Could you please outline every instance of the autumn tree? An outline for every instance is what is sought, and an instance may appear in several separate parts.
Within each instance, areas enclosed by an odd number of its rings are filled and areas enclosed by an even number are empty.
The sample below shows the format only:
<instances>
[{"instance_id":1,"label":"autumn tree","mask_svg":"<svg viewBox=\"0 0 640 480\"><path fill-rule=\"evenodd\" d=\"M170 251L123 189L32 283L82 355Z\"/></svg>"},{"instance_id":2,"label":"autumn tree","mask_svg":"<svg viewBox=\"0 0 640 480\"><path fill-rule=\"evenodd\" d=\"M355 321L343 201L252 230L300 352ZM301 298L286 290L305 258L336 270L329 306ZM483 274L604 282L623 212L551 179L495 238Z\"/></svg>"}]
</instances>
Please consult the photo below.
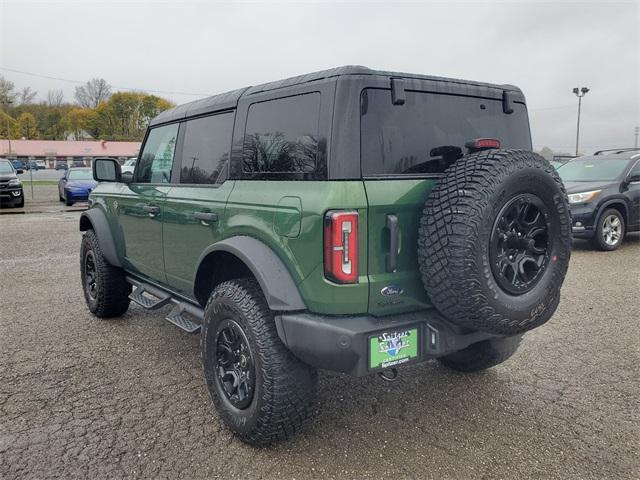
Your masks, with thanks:
<instances>
[{"instance_id":1,"label":"autumn tree","mask_svg":"<svg viewBox=\"0 0 640 480\"><path fill-rule=\"evenodd\" d=\"M38 138L37 122L35 117L32 113L24 112L17 117L18 138L33 139Z\"/></svg>"},{"instance_id":2,"label":"autumn tree","mask_svg":"<svg viewBox=\"0 0 640 480\"><path fill-rule=\"evenodd\" d=\"M95 108L102 102L108 100L111 95L111 87L103 78L93 78L84 85L76 87L74 95L77 103L82 107L87 108Z\"/></svg>"},{"instance_id":3,"label":"autumn tree","mask_svg":"<svg viewBox=\"0 0 640 480\"><path fill-rule=\"evenodd\" d=\"M6 109L14 102L16 98L16 94L14 90L15 87L13 83L2 76L0 76L0 107Z\"/></svg>"},{"instance_id":4,"label":"autumn tree","mask_svg":"<svg viewBox=\"0 0 640 480\"><path fill-rule=\"evenodd\" d=\"M0 110L0 137L5 139L10 138L17 138L19 133L18 128L18 122L12 117L4 111Z\"/></svg>"}]
</instances>

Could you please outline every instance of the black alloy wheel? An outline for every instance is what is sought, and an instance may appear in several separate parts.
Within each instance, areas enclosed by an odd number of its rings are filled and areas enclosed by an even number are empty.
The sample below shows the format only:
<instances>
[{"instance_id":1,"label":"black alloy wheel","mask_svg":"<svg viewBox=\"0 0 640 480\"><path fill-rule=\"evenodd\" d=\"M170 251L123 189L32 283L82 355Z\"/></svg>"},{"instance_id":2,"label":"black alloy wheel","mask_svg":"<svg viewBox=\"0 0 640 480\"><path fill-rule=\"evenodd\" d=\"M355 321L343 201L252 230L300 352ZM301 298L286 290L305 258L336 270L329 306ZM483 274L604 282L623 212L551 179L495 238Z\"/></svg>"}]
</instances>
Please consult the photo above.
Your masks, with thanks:
<instances>
[{"instance_id":1,"label":"black alloy wheel","mask_svg":"<svg viewBox=\"0 0 640 480\"><path fill-rule=\"evenodd\" d=\"M247 408L251 403L255 389L255 366L247 337L239 324L229 318L220 322L216 336L216 364L217 380L226 398L235 408L242 409Z\"/></svg>"},{"instance_id":2,"label":"black alloy wheel","mask_svg":"<svg viewBox=\"0 0 640 480\"><path fill-rule=\"evenodd\" d=\"M505 291L513 295L521 295L531 290L542 276L549 262L550 243L549 234L550 227L549 212L542 200L535 195L527 193L518 195L506 203L497 215L494 225L489 246L491 265L494 278L500 287Z\"/></svg>"},{"instance_id":3,"label":"black alloy wheel","mask_svg":"<svg viewBox=\"0 0 640 480\"><path fill-rule=\"evenodd\" d=\"M85 255L84 262L84 267L83 271L84 275L84 283L87 294L91 300L96 301L98 293L97 280L97 271L95 258L93 250L87 250Z\"/></svg>"}]
</instances>

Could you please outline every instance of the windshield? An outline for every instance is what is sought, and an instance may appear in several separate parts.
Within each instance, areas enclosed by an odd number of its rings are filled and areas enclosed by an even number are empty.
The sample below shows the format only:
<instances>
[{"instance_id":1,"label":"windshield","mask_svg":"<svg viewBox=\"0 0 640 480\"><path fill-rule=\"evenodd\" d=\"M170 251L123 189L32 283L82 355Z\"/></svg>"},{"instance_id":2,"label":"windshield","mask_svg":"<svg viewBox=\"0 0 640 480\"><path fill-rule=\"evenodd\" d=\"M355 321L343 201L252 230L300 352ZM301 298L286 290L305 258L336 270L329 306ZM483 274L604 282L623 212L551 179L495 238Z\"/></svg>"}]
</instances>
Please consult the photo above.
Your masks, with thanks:
<instances>
[{"instance_id":1,"label":"windshield","mask_svg":"<svg viewBox=\"0 0 640 480\"><path fill-rule=\"evenodd\" d=\"M81 169L73 170L73 169L69 171L68 178L70 180L89 180L93 179L92 172L90 169Z\"/></svg>"},{"instance_id":2,"label":"windshield","mask_svg":"<svg viewBox=\"0 0 640 480\"><path fill-rule=\"evenodd\" d=\"M482 98L411 91L407 91L405 103L401 105L393 105L390 90L376 89L364 89L361 100L361 168L364 176L441 174L449 165L467 153L466 143L479 138L490 138L499 140L503 148L532 149L526 106L515 102L513 114L504 114L502 101Z\"/></svg>"},{"instance_id":3,"label":"windshield","mask_svg":"<svg viewBox=\"0 0 640 480\"><path fill-rule=\"evenodd\" d=\"M0 174L8 174L13 173L13 168L10 162L6 161L0 161Z\"/></svg>"},{"instance_id":4,"label":"windshield","mask_svg":"<svg viewBox=\"0 0 640 480\"><path fill-rule=\"evenodd\" d=\"M628 159L591 159L574 160L564 165L558 169L558 173L563 181L575 181L579 182L602 181L611 181L619 178L622 174L629 161Z\"/></svg>"}]
</instances>

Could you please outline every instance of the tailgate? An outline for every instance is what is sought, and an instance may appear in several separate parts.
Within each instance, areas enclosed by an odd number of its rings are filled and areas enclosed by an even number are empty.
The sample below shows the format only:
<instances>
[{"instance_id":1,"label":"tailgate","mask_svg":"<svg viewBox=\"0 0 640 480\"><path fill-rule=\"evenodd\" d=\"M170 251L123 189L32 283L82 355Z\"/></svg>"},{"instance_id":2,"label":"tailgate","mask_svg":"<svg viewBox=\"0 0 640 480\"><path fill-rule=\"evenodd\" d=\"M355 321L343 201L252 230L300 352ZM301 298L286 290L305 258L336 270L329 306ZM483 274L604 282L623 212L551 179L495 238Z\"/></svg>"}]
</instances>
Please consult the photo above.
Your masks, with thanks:
<instances>
[{"instance_id":1,"label":"tailgate","mask_svg":"<svg viewBox=\"0 0 640 480\"><path fill-rule=\"evenodd\" d=\"M370 288L368 312L375 315L383 315L408 311L424 308L430 305L421 280L417 259L417 238L419 221L426 198L436 181L432 179L387 179L383 180L364 180L368 204L368 276ZM398 242L395 259L391 248L394 234Z\"/></svg>"}]
</instances>

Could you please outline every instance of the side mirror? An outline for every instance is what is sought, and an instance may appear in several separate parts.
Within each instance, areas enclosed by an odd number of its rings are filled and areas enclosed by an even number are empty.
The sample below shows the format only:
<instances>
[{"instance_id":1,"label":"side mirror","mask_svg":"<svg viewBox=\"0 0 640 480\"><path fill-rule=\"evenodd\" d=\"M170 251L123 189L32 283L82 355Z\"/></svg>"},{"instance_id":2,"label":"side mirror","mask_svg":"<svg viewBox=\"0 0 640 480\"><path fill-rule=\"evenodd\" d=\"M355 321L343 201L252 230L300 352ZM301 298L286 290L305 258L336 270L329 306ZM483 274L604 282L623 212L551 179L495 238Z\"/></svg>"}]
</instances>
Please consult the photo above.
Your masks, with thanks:
<instances>
[{"instance_id":1,"label":"side mirror","mask_svg":"<svg viewBox=\"0 0 640 480\"><path fill-rule=\"evenodd\" d=\"M122 177L120 165L117 161L111 158L95 158L92 167L94 180L98 182L120 182Z\"/></svg>"},{"instance_id":2,"label":"side mirror","mask_svg":"<svg viewBox=\"0 0 640 480\"><path fill-rule=\"evenodd\" d=\"M17 174L23 174L24 172L24 170L22 169L18 169L16 170Z\"/></svg>"},{"instance_id":3,"label":"side mirror","mask_svg":"<svg viewBox=\"0 0 640 480\"><path fill-rule=\"evenodd\" d=\"M133 173L131 172L125 172L121 173L121 179L123 183L131 183L133 180Z\"/></svg>"}]
</instances>

